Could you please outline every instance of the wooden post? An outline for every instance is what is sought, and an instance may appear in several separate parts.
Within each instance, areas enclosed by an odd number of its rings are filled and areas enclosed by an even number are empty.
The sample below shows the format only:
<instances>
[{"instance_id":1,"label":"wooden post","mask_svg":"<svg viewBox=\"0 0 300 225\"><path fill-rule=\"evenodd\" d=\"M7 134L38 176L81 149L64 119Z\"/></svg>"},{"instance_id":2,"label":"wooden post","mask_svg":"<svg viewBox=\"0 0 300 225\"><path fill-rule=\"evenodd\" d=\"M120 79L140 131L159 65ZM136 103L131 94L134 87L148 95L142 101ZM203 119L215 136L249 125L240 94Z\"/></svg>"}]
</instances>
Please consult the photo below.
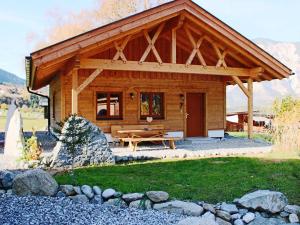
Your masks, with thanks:
<instances>
[{"instance_id":1,"label":"wooden post","mask_svg":"<svg viewBox=\"0 0 300 225\"><path fill-rule=\"evenodd\" d=\"M76 68L74 68L72 72L72 114L78 114L78 90L77 92L78 84L78 69Z\"/></svg>"},{"instance_id":2,"label":"wooden post","mask_svg":"<svg viewBox=\"0 0 300 225\"><path fill-rule=\"evenodd\" d=\"M248 99L248 138L251 139L253 138L253 80L254 79L250 78L248 80L248 90L249 94Z\"/></svg>"},{"instance_id":3,"label":"wooden post","mask_svg":"<svg viewBox=\"0 0 300 225\"><path fill-rule=\"evenodd\" d=\"M176 29L172 29L172 39L171 54L171 63L176 64Z\"/></svg>"}]
</instances>

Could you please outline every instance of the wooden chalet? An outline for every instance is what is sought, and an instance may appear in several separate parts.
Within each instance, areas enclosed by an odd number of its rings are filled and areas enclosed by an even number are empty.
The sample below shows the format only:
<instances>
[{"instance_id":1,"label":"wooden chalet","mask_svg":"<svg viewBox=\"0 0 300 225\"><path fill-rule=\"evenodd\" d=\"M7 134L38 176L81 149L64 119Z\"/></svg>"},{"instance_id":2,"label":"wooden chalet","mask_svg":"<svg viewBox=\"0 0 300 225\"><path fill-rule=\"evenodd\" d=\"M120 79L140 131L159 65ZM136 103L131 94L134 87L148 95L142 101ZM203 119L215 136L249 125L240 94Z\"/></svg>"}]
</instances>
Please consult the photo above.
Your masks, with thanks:
<instances>
[{"instance_id":1,"label":"wooden chalet","mask_svg":"<svg viewBox=\"0 0 300 225\"><path fill-rule=\"evenodd\" d=\"M167 131L167 135L178 137L223 136L226 125L226 85L237 84L248 98L248 118L252 122L253 112L253 82L286 78L293 74L291 70L252 42L190 0L176 0L76 36L32 53L26 58L27 72L27 85L32 90L36 90L45 86L50 85L50 93L51 125L72 113L81 115L99 126L110 137L112 126L139 125L146 125L150 123L149 118L153 120L150 124L163 126ZM248 130L250 139L253 131L251 122Z\"/></svg>"}]
</instances>

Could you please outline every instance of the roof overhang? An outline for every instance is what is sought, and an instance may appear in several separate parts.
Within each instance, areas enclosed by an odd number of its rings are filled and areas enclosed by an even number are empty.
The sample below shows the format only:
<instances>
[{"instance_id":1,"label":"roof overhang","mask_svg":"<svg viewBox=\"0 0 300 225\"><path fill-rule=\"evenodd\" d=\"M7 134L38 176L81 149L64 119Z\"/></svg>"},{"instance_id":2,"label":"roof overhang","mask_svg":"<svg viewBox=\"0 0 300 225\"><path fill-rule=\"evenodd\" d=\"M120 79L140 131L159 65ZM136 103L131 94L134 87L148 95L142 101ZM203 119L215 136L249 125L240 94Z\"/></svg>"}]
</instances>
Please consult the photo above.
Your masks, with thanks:
<instances>
[{"instance_id":1,"label":"roof overhang","mask_svg":"<svg viewBox=\"0 0 300 225\"><path fill-rule=\"evenodd\" d=\"M280 79L288 77L294 73L286 66L265 51L220 20L190 0L176 0L142 12L118 21L106 25L71 38L31 53L30 57L26 57L26 69L27 85L33 89L37 89L48 84L52 79L48 78L58 73L62 66L68 64L78 53L83 54L96 47L103 46L108 43L122 38L131 33L138 31L141 26L150 28L157 25L161 22L172 18L184 13L185 17L209 32L217 38L233 48L237 52L241 54L247 54L250 60L256 63L265 70L269 71L272 75L270 79ZM36 80L36 76L45 76L49 76L37 85Z\"/></svg>"}]
</instances>

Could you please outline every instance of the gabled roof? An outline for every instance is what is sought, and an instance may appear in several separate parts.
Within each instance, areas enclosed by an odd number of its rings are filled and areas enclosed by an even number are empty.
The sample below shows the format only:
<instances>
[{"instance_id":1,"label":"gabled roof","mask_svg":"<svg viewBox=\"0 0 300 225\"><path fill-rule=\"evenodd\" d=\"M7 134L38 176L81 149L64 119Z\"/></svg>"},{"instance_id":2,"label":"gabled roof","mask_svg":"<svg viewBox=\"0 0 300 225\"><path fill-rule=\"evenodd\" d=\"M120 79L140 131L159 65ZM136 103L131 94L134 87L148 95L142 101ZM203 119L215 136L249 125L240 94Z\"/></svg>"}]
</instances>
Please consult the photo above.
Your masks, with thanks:
<instances>
[{"instance_id":1,"label":"gabled roof","mask_svg":"<svg viewBox=\"0 0 300 225\"><path fill-rule=\"evenodd\" d=\"M47 85L55 74L62 66L67 64L76 54L82 54L110 42L124 37L130 32L138 31L142 26L151 28L163 21L168 20L183 13L187 16L189 20L198 24L201 28L205 29L236 51L264 69L268 71L270 79L280 79L292 75L292 71L286 66L255 44L251 41L205 10L190 0L175 0L156 7L131 16L106 25L81 34L47 47L31 53L30 57L26 57L27 65L27 85L34 89ZM41 76L43 81L37 85L34 76Z\"/></svg>"}]
</instances>

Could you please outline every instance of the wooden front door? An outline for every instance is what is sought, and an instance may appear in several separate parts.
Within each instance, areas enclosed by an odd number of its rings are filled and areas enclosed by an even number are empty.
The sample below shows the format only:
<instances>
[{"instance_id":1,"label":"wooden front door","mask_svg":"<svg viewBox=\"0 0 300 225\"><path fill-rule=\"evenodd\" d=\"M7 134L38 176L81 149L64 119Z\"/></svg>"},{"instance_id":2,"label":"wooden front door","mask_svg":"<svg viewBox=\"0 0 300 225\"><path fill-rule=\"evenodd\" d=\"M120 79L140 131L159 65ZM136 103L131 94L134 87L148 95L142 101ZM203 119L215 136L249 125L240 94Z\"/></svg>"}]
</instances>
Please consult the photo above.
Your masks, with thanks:
<instances>
[{"instance_id":1,"label":"wooden front door","mask_svg":"<svg viewBox=\"0 0 300 225\"><path fill-rule=\"evenodd\" d=\"M186 133L187 137L195 137L204 136L206 135L205 128L205 94L203 93L187 93L186 102L186 113L187 118L186 121L187 125L187 129Z\"/></svg>"}]
</instances>

